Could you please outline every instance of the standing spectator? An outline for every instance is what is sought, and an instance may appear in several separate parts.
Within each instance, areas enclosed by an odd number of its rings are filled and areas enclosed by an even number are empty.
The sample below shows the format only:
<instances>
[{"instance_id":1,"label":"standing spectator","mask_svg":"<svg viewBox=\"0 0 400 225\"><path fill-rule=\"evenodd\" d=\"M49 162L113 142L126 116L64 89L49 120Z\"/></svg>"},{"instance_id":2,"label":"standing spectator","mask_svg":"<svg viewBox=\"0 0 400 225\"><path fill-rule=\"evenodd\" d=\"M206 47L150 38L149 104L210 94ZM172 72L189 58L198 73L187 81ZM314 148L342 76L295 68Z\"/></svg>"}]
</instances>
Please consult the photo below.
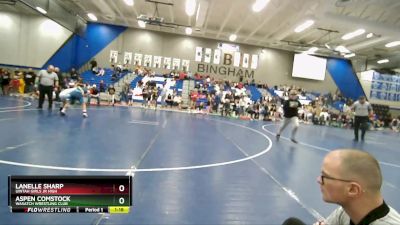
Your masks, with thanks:
<instances>
[{"instance_id":1,"label":"standing spectator","mask_svg":"<svg viewBox=\"0 0 400 225\"><path fill-rule=\"evenodd\" d=\"M78 81L78 80L80 77L79 73L77 72L75 68L72 68L70 72L70 79L74 81Z\"/></svg>"},{"instance_id":2,"label":"standing spectator","mask_svg":"<svg viewBox=\"0 0 400 225\"><path fill-rule=\"evenodd\" d=\"M295 135L298 129L299 125L298 110L301 106L301 104L297 98L297 94L295 90L291 90L289 94L289 99L284 101L283 106L284 118L283 123L279 129L279 130L276 136L277 140L279 140L282 131L291 123L294 125L291 136L291 141L295 143L297 143L296 138L295 140Z\"/></svg>"},{"instance_id":3,"label":"standing spectator","mask_svg":"<svg viewBox=\"0 0 400 225\"><path fill-rule=\"evenodd\" d=\"M325 156L322 165L321 174L318 178L318 182L322 193L322 197L325 202L332 203L341 206L331 213L326 220L317 222L316 225L351 225L355 224L364 225L379 225L400 224L400 214L394 209L386 204L381 193L382 181L383 180L381 170L378 162L373 156L366 152L358 150L351 150L346 149L332 151ZM296 218L290 218L283 223L285 225L305 225L302 221Z\"/></svg>"},{"instance_id":4,"label":"standing spectator","mask_svg":"<svg viewBox=\"0 0 400 225\"><path fill-rule=\"evenodd\" d=\"M31 69L33 68L29 68L25 75L24 79L25 83L25 93L31 93L33 92L34 84L36 76L35 72Z\"/></svg>"},{"instance_id":5,"label":"standing spectator","mask_svg":"<svg viewBox=\"0 0 400 225\"><path fill-rule=\"evenodd\" d=\"M128 102L128 96L130 89L130 84L128 82L124 82L122 86L121 95L121 102L129 103Z\"/></svg>"},{"instance_id":6,"label":"standing spectator","mask_svg":"<svg viewBox=\"0 0 400 225\"><path fill-rule=\"evenodd\" d=\"M113 85L110 85L108 89L109 99L109 103L110 105L110 101L111 103L114 108L115 102L115 89Z\"/></svg>"},{"instance_id":7,"label":"standing spectator","mask_svg":"<svg viewBox=\"0 0 400 225\"><path fill-rule=\"evenodd\" d=\"M1 75L2 79L1 83L2 89L3 96L4 95L8 95L9 91L9 86L11 79L11 78L10 74L8 70L3 69L0 75Z\"/></svg>"},{"instance_id":8,"label":"standing spectator","mask_svg":"<svg viewBox=\"0 0 400 225\"><path fill-rule=\"evenodd\" d=\"M21 96L23 96L25 92L25 87L26 85L24 76L23 72L19 72L18 74L19 80L19 84L18 91Z\"/></svg>"},{"instance_id":9,"label":"standing spectator","mask_svg":"<svg viewBox=\"0 0 400 225\"><path fill-rule=\"evenodd\" d=\"M58 77L56 73L54 73L54 67L53 65L49 65L47 69L48 70L40 70L38 75L36 78L35 83L35 87L38 88L39 92L39 101L38 108L41 109L43 108L44 99L46 94L50 105L48 107L50 110L52 108L53 96L53 90L58 87L58 81L59 81Z\"/></svg>"},{"instance_id":10,"label":"standing spectator","mask_svg":"<svg viewBox=\"0 0 400 225\"><path fill-rule=\"evenodd\" d=\"M369 115L373 114L372 113L372 108L369 102L366 101L366 97L364 96L360 96L358 101L354 102L354 103L351 107L352 111L353 109L355 113L354 122L354 141L358 141L359 139L359 130L361 127L361 140L364 141L366 131L368 128Z\"/></svg>"},{"instance_id":11,"label":"standing spectator","mask_svg":"<svg viewBox=\"0 0 400 225\"><path fill-rule=\"evenodd\" d=\"M97 67L98 65L96 60L95 59L94 57L90 62L91 70L93 73L97 74Z\"/></svg>"}]
</instances>

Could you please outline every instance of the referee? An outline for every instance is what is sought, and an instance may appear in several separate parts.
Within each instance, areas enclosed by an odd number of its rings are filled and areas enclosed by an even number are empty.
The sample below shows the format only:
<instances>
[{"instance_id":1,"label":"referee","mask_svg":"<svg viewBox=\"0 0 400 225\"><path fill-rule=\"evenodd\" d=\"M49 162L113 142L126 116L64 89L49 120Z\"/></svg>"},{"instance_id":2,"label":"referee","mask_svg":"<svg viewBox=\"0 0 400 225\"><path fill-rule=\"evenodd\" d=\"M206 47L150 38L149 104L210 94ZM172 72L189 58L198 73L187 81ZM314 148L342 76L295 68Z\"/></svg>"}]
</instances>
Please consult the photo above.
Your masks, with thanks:
<instances>
[{"instance_id":1,"label":"referee","mask_svg":"<svg viewBox=\"0 0 400 225\"><path fill-rule=\"evenodd\" d=\"M39 102L38 109L42 109L45 97L45 95L47 95L49 103L48 109L52 109L53 96L53 92L54 88L58 88L58 80L59 80L57 75L54 71L54 67L53 65L49 65L47 69L48 70L40 70L36 78L35 83L35 88L40 91L39 92Z\"/></svg>"},{"instance_id":2,"label":"referee","mask_svg":"<svg viewBox=\"0 0 400 225\"><path fill-rule=\"evenodd\" d=\"M358 100L351 106L351 109L355 112L354 125L354 141L358 141L359 139L358 132L359 134L359 130L361 127L361 140L364 141L366 131L368 127L369 115L372 114L372 108L370 103L366 101L366 97L364 96L360 96Z\"/></svg>"}]
</instances>

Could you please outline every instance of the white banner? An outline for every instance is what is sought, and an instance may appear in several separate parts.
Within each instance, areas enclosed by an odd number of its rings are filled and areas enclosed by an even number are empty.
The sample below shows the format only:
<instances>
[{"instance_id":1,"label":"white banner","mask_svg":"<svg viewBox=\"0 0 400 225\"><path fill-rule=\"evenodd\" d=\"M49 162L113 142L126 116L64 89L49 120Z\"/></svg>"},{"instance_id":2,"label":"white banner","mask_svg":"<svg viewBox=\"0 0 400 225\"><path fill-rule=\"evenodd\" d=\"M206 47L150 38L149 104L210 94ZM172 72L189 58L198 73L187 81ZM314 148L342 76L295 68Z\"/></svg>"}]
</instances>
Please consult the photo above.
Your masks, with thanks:
<instances>
[{"instance_id":1,"label":"white banner","mask_svg":"<svg viewBox=\"0 0 400 225\"><path fill-rule=\"evenodd\" d=\"M138 65L141 66L142 64L142 59L143 55L138 53L135 53L134 60L134 65Z\"/></svg>"},{"instance_id":2,"label":"white banner","mask_svg":"<svg viewBox=\"0 0 400 225\"><path fill-rule=\"evenodd\" d=\"M241 53L239 52L235 52L234 55L234 65L235 67L239 67L240 65L241 57Z\"/></svg>"},{"instance_id":3,"label":"white banner","mask_svg":"<svg viewBox=\"0 0 400 225\"><path fill-rule=\"evenodd\" d=\"M188 72L190 68L189 69L190 63L190 61L188 60L182 60L182 69L186 72Z\"/></svg>"},{"instance_id":4,"label":"white banner","mask_svg":"<svg viewBox=\"0 0 400 225\"><path fill-rule=\"evenodd\" d=\"M212 50L210 48L206 48L205 50L205 54L204 61L205 63L209 63L211 62L211 58Z\"/></svg>"},{"instance_id":5,"label":"white banner","mask_svg":"<svg viewBox=\"0 0 400 225\"><path fill-rule=\"evenodd\" d=\"M164 58L164 62L163 65L164 63L163 68L166 69L171 69L171 58L167 57Z\"/></svg>"},{"instance_id":6,"label":"white banner","mask_svg":"<svg viewBox=\"0 0 400 225\"><path fill-rule=\"evenodd\" d=\"M203 49L202 47L196 47L196 51L195 60L196 62L200 62L202 61Z\"/></svg>"},{"instance_id":7,"label":"white banner","mask_svg":"<svg viewBox=\"0 0 400 225\"><path fill-rule=\"evenodd\" d=\"M258 55L254 54L253 56L252 54L251 63L251 69L257 69L258 67L258 58L259 60Z\"/></svg>"},{"instance_id":8,"label":"white banner","mask_svg":"<svg viewBox=\"0 0 400 225\"><path fill-rule=\"evenodd\" d=\"M243 56L242 67L244 68L248 68L249 66L249 56L250 58L249 54L246 54L246 52Z\"/></svg>"},{"instance_id":9,"label":"white banner","mask_svg":"<svg viewBox=\"0 0 400 225\"><path fill-rule=\"evenodd\" d=\"M124 64L132 64L132 52L125 52L124 55Z\"/></svg>"},{"instance_id":10,"label":"white banner","mask_svg":"<svg viewBox=\"0 0 400 225\"><path fill-rule=\"evenodd\" d=\"M118 61L118 51L112 50L110 52L110 62L113 63L117 63Z\"/></svg>"},{"instance_id":11,"label":"white banner","mask_svg":"<svg viewBox=\"0 0 400 225\"><path fill-rule=\"evenodd\" d=\"M154 56L153 65L154 68L161 68L161 63L162 57L160 56Z\"/></svg>"},{"instance_id":12,"label":"white banner","mask_svg":"<svg viewBox=\"0 0 400 225\"><path fill-rule=\"evenodd\" d=\"M214 52L213 63L218 65L219 63L220 65L221 55L221 50L217 49L215 49Z\"/></svg>"},{"instance_id":13,"label":"white banner","mask_svg":"<svg viewBox=\"0 0 400 225\"><path fill-rule=\"evenodd\" d=\"M173 69L175 70L179 70L180 68L180 59L174 58L173 59Z\"/></svg>"},{"instance_id":14,"label":"white banner","mask_svg":"<svg viewBox=\"0 0 400 225\"><path fill-rule=\"evenodd\" d=\"M151 67L152 65L152 55L145 55L144 58L144 66L147 67Z\"/></svg>"}]
</instances>

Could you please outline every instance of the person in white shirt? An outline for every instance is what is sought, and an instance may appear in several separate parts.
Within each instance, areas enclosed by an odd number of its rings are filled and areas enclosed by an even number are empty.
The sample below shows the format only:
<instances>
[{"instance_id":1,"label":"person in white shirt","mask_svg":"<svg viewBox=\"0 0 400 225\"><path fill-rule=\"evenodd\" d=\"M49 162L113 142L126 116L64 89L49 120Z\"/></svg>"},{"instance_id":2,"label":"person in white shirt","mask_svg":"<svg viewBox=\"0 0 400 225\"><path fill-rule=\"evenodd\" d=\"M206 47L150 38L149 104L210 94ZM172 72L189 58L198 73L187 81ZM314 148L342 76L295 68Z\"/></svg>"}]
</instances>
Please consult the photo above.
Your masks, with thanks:
<instances>
[{"instance_id":1,"label":"person in white shirt","mask_svg":"<svg viewBox=\"0 0 400 225\"><path fill-rule=\"evenodd\" d=\"M366 101L366 97L364 96L360 96L358 101L354 102L355 103L351 106L351 110L355 111L354 126L354 141L358 141L359 139L359 130L361 127L361 140L364 141L366 131L368 127L369 115L373 114L372 113L372 107L370 103Z\"/></svg>"}]
</instances>

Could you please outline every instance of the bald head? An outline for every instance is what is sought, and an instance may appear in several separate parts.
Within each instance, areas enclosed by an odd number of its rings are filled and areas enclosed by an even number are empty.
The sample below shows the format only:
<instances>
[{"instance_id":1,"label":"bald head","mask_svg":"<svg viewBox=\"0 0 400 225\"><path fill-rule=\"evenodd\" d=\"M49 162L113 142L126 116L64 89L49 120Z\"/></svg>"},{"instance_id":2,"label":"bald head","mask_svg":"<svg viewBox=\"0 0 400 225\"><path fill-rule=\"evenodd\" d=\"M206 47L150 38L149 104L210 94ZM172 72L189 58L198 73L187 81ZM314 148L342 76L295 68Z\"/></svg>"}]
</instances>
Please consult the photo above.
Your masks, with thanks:
<instances>
[{"instance_id":1,"label":"bald head","mask_svg":"<svg viewBox=\"0 0 400 225\"><path fill-rule=\"evenodd\" d=\"M341 175L347 179L352 180L359 182L366 189L372 192L379 192L382 184L382 176L379 164L377 160L373 156L366 152L358 150L348 149L341 149L330 152L326 157L332 157L339 160L340 169Z\"/></svg>"}]
</instances>

